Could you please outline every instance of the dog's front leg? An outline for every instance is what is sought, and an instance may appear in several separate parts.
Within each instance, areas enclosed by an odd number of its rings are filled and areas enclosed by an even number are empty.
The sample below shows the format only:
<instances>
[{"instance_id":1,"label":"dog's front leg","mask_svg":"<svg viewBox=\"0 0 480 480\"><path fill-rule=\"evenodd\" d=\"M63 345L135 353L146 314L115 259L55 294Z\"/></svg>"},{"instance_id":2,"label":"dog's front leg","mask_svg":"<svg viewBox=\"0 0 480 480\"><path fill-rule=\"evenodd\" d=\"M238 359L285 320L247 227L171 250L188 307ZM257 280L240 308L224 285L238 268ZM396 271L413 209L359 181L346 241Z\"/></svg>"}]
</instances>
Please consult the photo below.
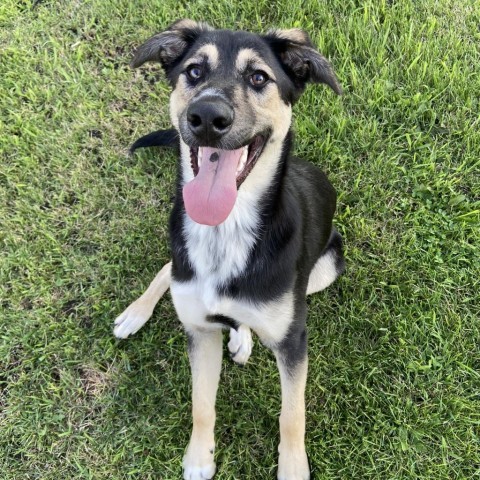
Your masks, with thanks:
<instances>
[{"instance_id":1,"label":"dog's front leg","mask_svg":"<svg viewBox=\"0 0 480 480\"><path fill-rule=\"evenodd\" d=\"M189 356L192 374L192 400L193 428L189 444L183 462L185 480L197 480L210 479L214 476L216 468L214 461L214 450L215 403L221 368L222 356L222 330L208 331L187 328Z\"/></svg>"},{"instance_id":2,"label":"dog's front leg","mask_svg":"<svg viewBox=\"0 0 480 480\"><path fill-rule=\"evenodd\" d=\"M156 305L165 292L168 290L171 282L171 276L172 262L168 262L160 271L144 293L116 318L114 325L114 335L118 338L125 338L137 332L148 320L151 316Z\"/></svg>"},{"instance_id":3,"label":"dog's front leg","mask_svg":"<svg viewBox=\"0 0 480 480\"><path fill-rule=\"evenodd\" d=\"M307 480L311 477L304 443L305 429L305 403L304 396L308 366L306 335L305 329L297 332L291 332L286 339L275 352L281 380L282 404L280 419L280 437L278 471L278 480Z\"/></svg>"}]
</instances>

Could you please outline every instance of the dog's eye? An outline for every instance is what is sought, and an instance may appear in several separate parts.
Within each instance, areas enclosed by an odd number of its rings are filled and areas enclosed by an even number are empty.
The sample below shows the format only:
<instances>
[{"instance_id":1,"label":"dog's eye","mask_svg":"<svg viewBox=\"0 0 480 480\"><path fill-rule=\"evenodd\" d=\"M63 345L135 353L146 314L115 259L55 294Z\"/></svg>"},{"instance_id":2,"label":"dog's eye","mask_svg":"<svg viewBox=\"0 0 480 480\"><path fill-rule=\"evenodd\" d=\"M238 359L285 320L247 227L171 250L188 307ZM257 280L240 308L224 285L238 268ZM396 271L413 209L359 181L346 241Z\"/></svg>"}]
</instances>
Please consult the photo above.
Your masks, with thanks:
<instances>
[{"instance_id":1,"label":"dog's eye","mask_svg":"<svg viewBox=\"0 0 480 480\"><path fill-rule=\"evenodd\" d=\"M255 71L251 76L250 74L249 80L252 85L256 87L259 87L265 85L269 79L268 75L264 72L259 70Z\"/></svg>"},{"instance_id":2,"label":"dog's eye","mask_svg":"<svg viewBox=\"0 0 480 480\"><path fill-rule=\"evenodd\" d=\"M186 72L188 76L191 80L197 80L202 77L203 73L201 66L194 64L196 65L192 65L187 68Z\"/></svg>"}]
</instances>

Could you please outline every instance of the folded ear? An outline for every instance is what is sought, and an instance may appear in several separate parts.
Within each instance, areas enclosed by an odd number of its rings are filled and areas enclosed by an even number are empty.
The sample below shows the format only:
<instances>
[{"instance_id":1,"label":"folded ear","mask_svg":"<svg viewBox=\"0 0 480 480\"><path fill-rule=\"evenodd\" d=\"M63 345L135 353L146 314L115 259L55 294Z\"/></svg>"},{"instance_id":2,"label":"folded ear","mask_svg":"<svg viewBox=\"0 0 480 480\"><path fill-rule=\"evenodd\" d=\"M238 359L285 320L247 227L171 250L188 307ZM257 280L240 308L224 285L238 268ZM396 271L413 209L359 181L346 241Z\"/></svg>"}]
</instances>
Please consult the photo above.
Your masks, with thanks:
<instances>
[{"instance_id":1,"label":"folded ear","mask_svg":"<svg viewBox=\"0 0 480 480\"><path fill-rule=\"evenodd\" d=\"M342 90L331 65L326 58L319 53L314 47L307 33L300 29L290 29L286 30L273 30L268 32L265 38L279 58L287 73L298 87L304 89L306 82L321 83L325 83L338 95L342 94Z\"/></svg>"},{"instance_id":2,"label":"folded ear","mask_svg":"<svg viewBox=\"0 0 480 480\"><path fill-rule=\"evenodd\" d=\"M207 24L198 22L188 19L175 21L166 31L157 34L150 38L137 49L130 64L131 68L136 68L149 61L156 61L160 62L167 73L170 67L185 53L188 48L202 32L214 29Z\"/></svg>"}]
</instances>

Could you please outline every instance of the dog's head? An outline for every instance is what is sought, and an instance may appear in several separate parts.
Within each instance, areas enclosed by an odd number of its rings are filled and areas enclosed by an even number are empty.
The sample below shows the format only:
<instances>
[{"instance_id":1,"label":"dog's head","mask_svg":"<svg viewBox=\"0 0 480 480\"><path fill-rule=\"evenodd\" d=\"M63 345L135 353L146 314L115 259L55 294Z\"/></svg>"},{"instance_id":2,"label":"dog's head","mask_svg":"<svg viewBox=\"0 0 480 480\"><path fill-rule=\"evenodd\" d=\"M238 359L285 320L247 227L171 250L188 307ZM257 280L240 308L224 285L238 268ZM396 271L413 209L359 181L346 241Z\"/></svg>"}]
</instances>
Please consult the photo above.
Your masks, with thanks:
<instances>
[{"instance_id":1,"label":"dog's head","mask_svg":"<svg viewBox=\"0 0 480 480\"><path fill-rule=\"evenodd\" d=\"M291 121L291 108L309 82L325 83L340 95L341 90L330 64L313 46L307 34L298 29L272 31L263 36L241 31L216 30L206 24L188 20L180 20L171 25L167 30L152 37L138 48L131 63L132 67L137 67L148 61L160 61L173 88L170 103L171 121L180 134L183 159L188 159L188 171L184 168L184 181L188 182L184 190L185 205L191 217L200 223L217 224L225 220L233 207L237 190L249 177L254 168L270 171L274 168L272 156L278 158L281 146L289 130ZM215 199L221 195L221 202Z\"/></svg>"}]
</instances>

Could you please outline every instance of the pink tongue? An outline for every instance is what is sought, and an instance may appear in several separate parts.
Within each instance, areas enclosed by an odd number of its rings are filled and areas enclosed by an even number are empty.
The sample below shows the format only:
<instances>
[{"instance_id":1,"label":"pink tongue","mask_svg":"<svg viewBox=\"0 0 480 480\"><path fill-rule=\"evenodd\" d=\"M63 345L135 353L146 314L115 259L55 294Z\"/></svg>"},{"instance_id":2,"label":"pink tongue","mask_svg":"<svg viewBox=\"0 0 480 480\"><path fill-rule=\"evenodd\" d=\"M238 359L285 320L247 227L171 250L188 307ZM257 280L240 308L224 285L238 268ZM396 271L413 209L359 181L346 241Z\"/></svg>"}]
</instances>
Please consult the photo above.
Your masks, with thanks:
<instances>
[{"instance_id":1,"label":"pink tongue","mask_svg":"<svg viewBox=\"0 0 480 480\"><path fill-rule=\"evenodd\" d=\"M202 159L199 172L195 178L183 187L183 197L186 210L191 219L200 224L215 226L225 221L233 208L237 197L236 172L244 148L233 150L222 150L209 147L200 147L198 154Z\"/></svg>"}]
</instances>

